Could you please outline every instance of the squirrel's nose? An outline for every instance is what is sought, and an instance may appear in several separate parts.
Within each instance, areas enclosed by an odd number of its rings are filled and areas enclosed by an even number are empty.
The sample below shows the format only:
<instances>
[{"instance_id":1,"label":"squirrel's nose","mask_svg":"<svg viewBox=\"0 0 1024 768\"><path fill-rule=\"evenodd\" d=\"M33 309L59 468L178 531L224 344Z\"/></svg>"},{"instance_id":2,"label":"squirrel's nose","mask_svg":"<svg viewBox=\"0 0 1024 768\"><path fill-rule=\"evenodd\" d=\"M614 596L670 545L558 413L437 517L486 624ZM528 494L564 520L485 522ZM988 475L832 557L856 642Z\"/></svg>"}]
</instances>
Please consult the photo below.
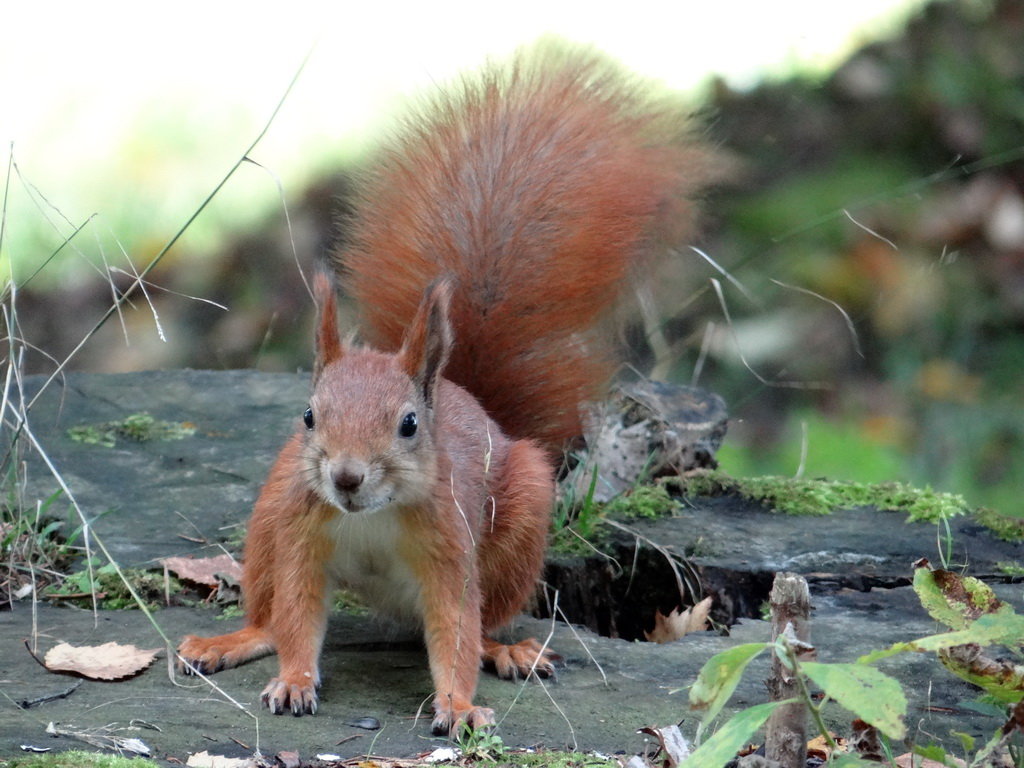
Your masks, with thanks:
<instances>
[{"instance_id":1,"label":"squirrel's nose","mask_svg":"<svg viewBox=\"0 0 1024 768\"><path fill-rule=\"evenodd\" d=\"M352 493L358 490L363 482L365 475L364 468L360 466L344 465L333 470L332 475L332 480L337 490L344 493Z\"/></svg>"}]
</instances>

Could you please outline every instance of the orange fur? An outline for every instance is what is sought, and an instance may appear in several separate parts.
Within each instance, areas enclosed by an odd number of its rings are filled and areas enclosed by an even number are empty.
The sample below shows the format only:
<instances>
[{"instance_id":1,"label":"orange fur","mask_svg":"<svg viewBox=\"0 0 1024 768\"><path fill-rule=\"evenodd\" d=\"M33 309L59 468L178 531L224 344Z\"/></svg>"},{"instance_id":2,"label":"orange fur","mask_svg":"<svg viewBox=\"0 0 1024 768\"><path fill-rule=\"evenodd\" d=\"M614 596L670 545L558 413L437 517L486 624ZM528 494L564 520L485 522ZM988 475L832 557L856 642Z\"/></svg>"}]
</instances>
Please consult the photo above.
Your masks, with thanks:
<instances>
[{"instance_id":1,"label":"orange fur","mask_svg":"<svg viewBox=\"0 0 1024 768\"><path fill-rule=\"evenodd\" d=\"M387 148L366 181L350 247L339 256L339 269L361 309L363 330L373 347L350 346L339 340L333 291L326 276L317 278L316 360L310 410L277 459L255 508L246 543L243 587L248 625L237 632L213 638L186 637L178 649L182 668L210 672L277 650L281 670L263 691L262 699L274 712L315 713L328 590L336 581L360 591L380 610L422 622L435 691L433 730L448 733L493 723L493 711L472 703L481 662L503 677L553 674L556 656L532 640L505 647L489 637L528 603L540 572L554 491L551 449L579 431L579 407L606 380L608 359L593 330L638 262L690 217L684 197L703 158L699 149L682 141L678 115L601 58L546 47L517 58L507 70L493 68L427 107Z\"/></svg>"},{"instance_id":2,"label":"orange fur","mask_svg":"<svg viewBox=\"0 0 1024 768\"><path fill-rule=\"evenodd\" d=\"M518 56L508 68L492 67L429 100L394 136L371 166L357 206L366 214L355 217L348 247L338 255L347 288L362 310L362 331L372 346L396 350L428 284L440 274L452 274L456 287L449 316L458 336L445 376L470 390L512 436L536 438L558 452L565 440L580 434L578 403L595 398L610 373L611 359L595 329L638 263L660 245L676 243L688 229L693 215L687 195L704 181L706 154L698 143L686 140L688 126L679 106L599 55L548 44Z\"/></svg>"}]
</instances>

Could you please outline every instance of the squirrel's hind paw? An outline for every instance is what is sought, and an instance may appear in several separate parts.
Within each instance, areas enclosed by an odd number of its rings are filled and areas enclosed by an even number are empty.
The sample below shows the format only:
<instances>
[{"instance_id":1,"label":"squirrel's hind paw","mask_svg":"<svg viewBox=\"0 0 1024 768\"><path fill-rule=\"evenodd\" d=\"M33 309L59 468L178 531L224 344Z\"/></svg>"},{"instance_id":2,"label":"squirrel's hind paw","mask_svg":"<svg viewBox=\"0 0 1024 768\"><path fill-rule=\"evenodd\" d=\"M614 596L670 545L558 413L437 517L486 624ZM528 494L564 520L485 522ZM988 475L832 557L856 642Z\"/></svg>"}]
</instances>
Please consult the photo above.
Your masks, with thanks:
<instances>
[{"instance_id":1,"label":"squirrel's hind paw","mask_svg":"<svg viewBox=\"0 0 1024 768\"><path fill-rule=\"evenodd\" d=\"M432 731L434 735L445 735L452 739L457 739L464 725L468 725L471 729L477 730L495 726L495 717L494 712L491 708L471 706L456 708L442 706L435 700L434 708L435 714L432 724Z\"/></svg>"},{"instance_id":2,"label":"squirrel's hind paw","mask_svg":"<svg viewBox=\"0 0 1024 768\"><path fill-rule=\"evenodd\" d=\"M525 679L533 675L542 678L556 678L556 663L561 662L562 657L541 645L537 640L530 638L508 646L485 637L483 646L482 661L484 666L495 671L498 677L505 679Z\"/></svg>"},{"instance_id":3,"label":"squirrel's hind paw","mask_svg":"<svg viewBox=\"0 0 1024 768\"><path fill-rule=\"evenodd\" d=\"M319 683L309 676L304 676L298 681L281 678L272 678L261 694L261 700L264 706L268 707L273 714L278 715L289 712L294 716L301 716L305 714L315 715L318 707L318 696L316 690Z\"/></svg>"}]
</instances>

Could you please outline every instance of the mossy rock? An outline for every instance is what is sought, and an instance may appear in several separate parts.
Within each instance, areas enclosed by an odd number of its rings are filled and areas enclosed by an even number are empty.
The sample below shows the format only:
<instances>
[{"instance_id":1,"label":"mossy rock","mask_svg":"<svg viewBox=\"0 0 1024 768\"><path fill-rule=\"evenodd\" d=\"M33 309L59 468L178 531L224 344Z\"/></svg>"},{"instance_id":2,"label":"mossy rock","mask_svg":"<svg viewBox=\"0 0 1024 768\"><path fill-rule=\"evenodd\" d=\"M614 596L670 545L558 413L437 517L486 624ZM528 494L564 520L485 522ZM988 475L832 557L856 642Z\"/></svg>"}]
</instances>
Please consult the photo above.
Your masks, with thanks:
<instances>
[{"instance_id":1,"label":"mossy rock","mask_svg":"<svg viewBox=\"0 0 1024 768\"><path fill-rule=\"evenodd\" d=\"M821 479L790 478L774 476L747 478L733 478L721 472L708 472L680 478L673 483L679 494L697 496L714 496L731 493L762 504L777 512L794 515L828 515L838 510L864 507L907 513L909 521L937 522L968 513L969 508L965 499L959 495L935 491L928 487L918 488L899 482L881 483L867 483Z\"/></svg>"},{"instance_id":2,"label":"mossy rock","mask_svg":"<svg viewBox=\"0 0 1024 768\"><path fill-rule=\"evenodd\" d=\"M180 440L195 434L196 429L194 425L188 422L174 422L158 420L147 413L136 413L117 421L78 425L67 430L69 438L75 442L106 447L114 447L120 439L135 442L146 442L156 440Z\"/></svg>"}]
</instances>

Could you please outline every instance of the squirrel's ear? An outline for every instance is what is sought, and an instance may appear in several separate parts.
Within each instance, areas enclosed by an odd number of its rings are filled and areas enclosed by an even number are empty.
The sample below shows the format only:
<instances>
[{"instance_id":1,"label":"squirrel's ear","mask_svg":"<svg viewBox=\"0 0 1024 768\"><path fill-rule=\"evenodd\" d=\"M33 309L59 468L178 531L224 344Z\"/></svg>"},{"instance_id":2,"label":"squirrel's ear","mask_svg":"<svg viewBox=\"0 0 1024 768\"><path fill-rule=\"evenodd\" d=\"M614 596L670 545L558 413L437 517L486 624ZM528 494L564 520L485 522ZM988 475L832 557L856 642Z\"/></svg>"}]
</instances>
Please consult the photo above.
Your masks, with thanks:
<instances>
[{"instance_id":1,"label":"squirrel's ear","mask_svg":"<svg viewBox=\"0 0 1024 768\"><path fill-rule=\"evenodd\" d=\"M341 358L343 352L337 322L336 300L333 286L328 276L321 271L314 277L314 297L317 308L315 339L315 358L313 376L313 383L316 384L324 368L331 363Z\"/></svg>"},{"instance_id":2,"label":"squirrel's ear","mask_svg":"<svg viewBox=\"0 0 1024 768\"><path fill-rule=\"evenodd\" d=\"M450 280L446 278L439 278L428 287L412 322L406 330L399 356L400 363L419 388L428 406L432 407L437 383L447 361L452 343L452 333L448 317L452 288Z\"/></svg>"}]
</instances>

